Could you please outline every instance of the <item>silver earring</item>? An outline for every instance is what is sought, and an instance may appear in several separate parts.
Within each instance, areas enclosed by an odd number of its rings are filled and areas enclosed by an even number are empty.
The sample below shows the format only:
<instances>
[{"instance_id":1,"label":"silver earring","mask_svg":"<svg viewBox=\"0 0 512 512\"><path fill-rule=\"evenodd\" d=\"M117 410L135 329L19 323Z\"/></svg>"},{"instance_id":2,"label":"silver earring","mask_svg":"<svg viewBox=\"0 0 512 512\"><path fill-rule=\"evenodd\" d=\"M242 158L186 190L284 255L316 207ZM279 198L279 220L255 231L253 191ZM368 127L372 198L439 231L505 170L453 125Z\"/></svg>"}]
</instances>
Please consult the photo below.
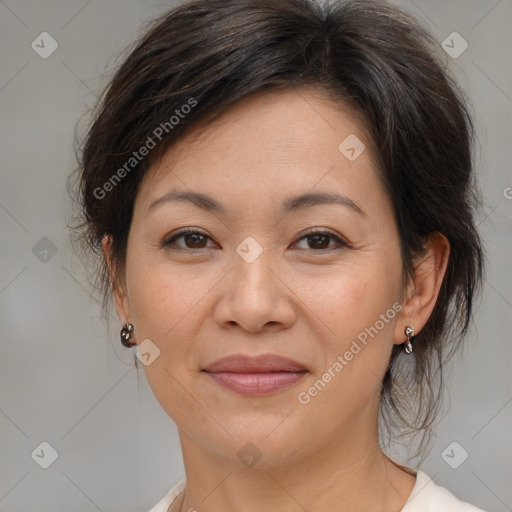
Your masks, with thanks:
<instances>
[{"instance_id":1,"label":"silver earring","mask_svg":"<svg viewBox=\"0 0 512 512\"><path fill-rule=\"evenodd\" d=\"M120 336L121 342L125 347L130 348L131 348L137 344L135 343L130 343L129 340L134 337L133 336L134 329L134 325L130 323L126 323L123 327L120 332Z\"/></svg>"},{"instance_id":2,"label":"silver earring","mask_svg":"<svg viewBox=\"0 0 512 512\"><path fill-rule=\"evenodd\" d=\"M407 326L405 329L405 334L408 338L407 340L404 344L404 349L407 354L408 354L412 353L413 349L411 341L414 336L414 331L411 326Z\"/></svg>"}]
</instances>

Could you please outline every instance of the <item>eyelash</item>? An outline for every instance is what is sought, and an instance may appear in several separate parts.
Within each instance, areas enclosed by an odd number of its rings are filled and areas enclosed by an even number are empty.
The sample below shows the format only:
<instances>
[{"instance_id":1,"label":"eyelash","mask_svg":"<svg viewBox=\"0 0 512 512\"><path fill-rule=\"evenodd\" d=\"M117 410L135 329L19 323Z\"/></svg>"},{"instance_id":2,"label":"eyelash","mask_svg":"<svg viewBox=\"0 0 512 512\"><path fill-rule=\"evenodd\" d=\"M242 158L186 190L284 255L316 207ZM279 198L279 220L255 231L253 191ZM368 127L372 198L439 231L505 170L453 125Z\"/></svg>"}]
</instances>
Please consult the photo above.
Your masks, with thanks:
<instances>
[{"instance_id":1,"label":"eyelash","mask_svg":"<svg viewBox=\"0 0 512 512\"><path fill-rule=\"evenodd\" d=\"M341 248L352 248L351 244L347 241L341 238L331 231L312 228L304 233L295 243L297 243L303 239L317 235L321 235L328 236L338 244L338 247L334 247L323 249L298 249L298 253L311 253L311 252L323 254ZM161 244L163 248L168 248L180 238L181 238L188 234L196 234L203 235L212 241L211 237L202 231L195 228L184 228L169 239L164 240ZM204 247L195 249L189 248L178 247L178 250L188 251L192 251L196 252L212 248L210 247Z\"/></svg>"}]
</instances>

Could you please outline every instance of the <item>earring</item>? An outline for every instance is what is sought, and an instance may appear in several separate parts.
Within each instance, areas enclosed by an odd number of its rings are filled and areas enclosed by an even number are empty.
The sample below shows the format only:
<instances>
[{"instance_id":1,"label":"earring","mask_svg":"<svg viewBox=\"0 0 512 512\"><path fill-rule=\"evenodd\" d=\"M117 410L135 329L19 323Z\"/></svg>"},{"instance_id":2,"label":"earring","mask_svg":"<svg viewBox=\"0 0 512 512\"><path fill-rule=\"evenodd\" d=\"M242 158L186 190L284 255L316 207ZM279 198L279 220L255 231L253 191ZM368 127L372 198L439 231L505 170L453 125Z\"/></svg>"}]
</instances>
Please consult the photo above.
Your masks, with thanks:
<instances>
[{"instance_id":1,"label":"earring","mask_svg":"<svg viewBox=\"0 0 512 512\"><path fill-rule=\"evenodd\" d=\"M135 343L131 343L127 340L132 339L134 330L134 325L130 323L126 323L123 327L120 332L120 336L121 342L125 347L130 348L131 348L137 344Z\"/></svg>"},{"instance_id":2,"label":"earring","mask_svg":"<svg viewBox=\"0 0 512 512\"><path fill-rule=\"evenodd\" d=\"M404 344L404 349L407 354L408 354L412 353L413 349L412 344L411 342L414 336L414 330L409 326L408 325L405 329L405 334L408 338L407 340Z\"/></svg>"}]
</instances>

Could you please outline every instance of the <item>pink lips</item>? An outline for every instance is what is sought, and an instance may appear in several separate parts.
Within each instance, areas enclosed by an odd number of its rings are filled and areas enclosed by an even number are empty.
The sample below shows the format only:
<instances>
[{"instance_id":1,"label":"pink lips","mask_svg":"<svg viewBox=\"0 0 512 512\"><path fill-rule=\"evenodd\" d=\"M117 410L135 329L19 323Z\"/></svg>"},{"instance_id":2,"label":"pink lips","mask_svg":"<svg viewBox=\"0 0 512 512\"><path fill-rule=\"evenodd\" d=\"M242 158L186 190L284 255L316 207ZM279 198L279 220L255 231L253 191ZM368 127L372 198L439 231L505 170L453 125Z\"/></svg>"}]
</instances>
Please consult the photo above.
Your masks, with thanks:
<instances>
[{"instance_id":1,"label":"pink lips","mask_svg":"<svg viewBox=\"0 0 512 512\"><path fill-rule=\"evenodd\" d=\"M270 354L253 357L242 355L229 356L218 360L204 369L217 383L242 395L265 395L286 388L299 380L308 372L304 366L297 362L277 355Z\"/></svg>"}]
</instances>

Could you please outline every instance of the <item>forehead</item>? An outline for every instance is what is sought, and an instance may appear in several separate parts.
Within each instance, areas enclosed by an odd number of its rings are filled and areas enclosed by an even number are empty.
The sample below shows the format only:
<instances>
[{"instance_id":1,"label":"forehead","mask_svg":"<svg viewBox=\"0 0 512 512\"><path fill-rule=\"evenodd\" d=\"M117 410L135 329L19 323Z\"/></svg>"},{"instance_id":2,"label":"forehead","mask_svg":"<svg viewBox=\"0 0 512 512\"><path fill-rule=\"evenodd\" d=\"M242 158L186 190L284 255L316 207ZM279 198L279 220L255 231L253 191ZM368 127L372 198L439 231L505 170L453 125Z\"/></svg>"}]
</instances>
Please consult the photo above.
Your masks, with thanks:
<instances>
[{"instance_id":1,"label":"forehead","mask_svg":"<svg viewBox=\"0 0 512 512\"><path fill-rule=\"evenodd\" d=\"M212 152L216 148L229 150L229 155L239 156L259 153L263 158L262 149L267 154L273 151L279 154L296 157L301 153L305 156L312 150L315 152L328 150L332 154L338 157L338 145L346 136L353 134L369 143L362 116L353 107L342 101L330 99L320 88L304 87L279 91L257 93L242 100L211 124L196 126L174 144L167 155L167 164L189 157L198 158L197 154L189 153L192 145L194 149Z\"/></svg>"},{"instance_id":2,"label":"forehead","mask_svg":"<svg viewBox=\"0 0 512 512\"><path fill-rule=\"evenodd\" d=\"M259 93L243 100L213 123L193 128L170 148L159 163L149 170L140 188L138 200L147 208L152 200L177 185L182 189L207 192L221 189L224 196L243 191L246 195L259 195L276 198L282 194L299 193L318 187L337 188L341 192L350 190L357 195L357 190L378 185L371 144L366 134L363 119L354 109L342 102L330 99L321 90L309 88Z\"/></svg>"}]
</instances>

